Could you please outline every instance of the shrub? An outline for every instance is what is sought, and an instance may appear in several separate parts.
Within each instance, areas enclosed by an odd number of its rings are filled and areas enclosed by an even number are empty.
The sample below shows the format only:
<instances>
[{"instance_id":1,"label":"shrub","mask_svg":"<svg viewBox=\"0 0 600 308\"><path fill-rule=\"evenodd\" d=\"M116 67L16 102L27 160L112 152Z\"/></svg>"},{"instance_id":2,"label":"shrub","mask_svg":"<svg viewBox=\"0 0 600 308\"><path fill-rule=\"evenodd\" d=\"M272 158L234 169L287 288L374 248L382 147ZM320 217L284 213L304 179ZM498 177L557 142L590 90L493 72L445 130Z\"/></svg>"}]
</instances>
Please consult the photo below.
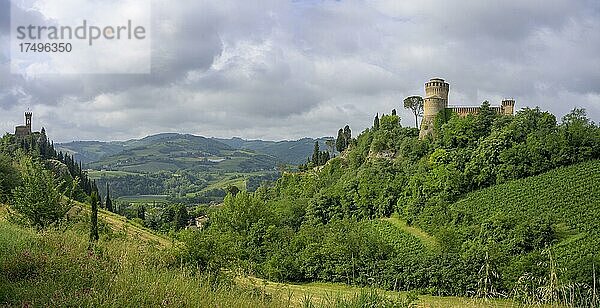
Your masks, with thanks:
<instances>
[{"instance_id":1,"label":"shrub","mask_svg":"<svg viewBox=\"0 0 600 308\"><path fill-rule=\"evenodd\" d=\"M19 185L19 175L10 158L0 153L0 202L5 202L10 198L12 190Z\"/></svg>"},{"instance_id":2,"label":"shrub","mask_svg":"<svg viewBox=\"0 0 600 308\"><path fill-rule=\"evenodd\" d=\"M69 208L70 204L62 200L62 194L59 188L60 184L56 182L54 176L51 171L44 169L42 165L28 156L24 156L19 159L18 168L21 175L21 184L13 190L13 202L12 207L18 212L17 219L26 223L39 229L45 228L61 219L65 215Z\"/></svg>"}]
</instances>

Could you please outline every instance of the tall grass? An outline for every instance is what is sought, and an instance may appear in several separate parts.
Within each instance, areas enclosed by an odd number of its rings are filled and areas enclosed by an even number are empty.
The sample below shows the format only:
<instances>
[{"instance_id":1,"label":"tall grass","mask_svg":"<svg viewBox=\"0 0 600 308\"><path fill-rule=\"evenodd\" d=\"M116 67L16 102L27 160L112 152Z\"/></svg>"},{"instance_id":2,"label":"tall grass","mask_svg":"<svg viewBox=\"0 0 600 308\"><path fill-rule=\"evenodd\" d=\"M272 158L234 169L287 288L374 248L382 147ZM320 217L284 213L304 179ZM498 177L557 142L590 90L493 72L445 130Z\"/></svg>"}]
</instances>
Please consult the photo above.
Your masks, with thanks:
<instances>
[{"instance_id":1,"label":"tall grass","mask_svg":"<svg viewBox=\"0 0 600 308\"><path fill-rule=\"evenodd\" d=\"M410 293L406 296L398 296L397 298L393 298L376 289L362 289L360 293L356 293L353 297L333 296L328 296L318 301L306 294L301 303L303 308L325 307L348 308L360 307L379 308L411 308L417 306L416 302L418 298L412 293Z\"/></svg>"},{"instance_id":2,"label":"tall grass","mask_svg":"<svg viewBox=\"0 0 600 308\"><path fill-rule=\"evenodd\" d=\"M53 307L66 306L89 307L155 307L159 306L176 307L262 307L283 306L278 300L257 289L237 286L228 279L219 275L200 274L197 270L178 265L177 252L170 249L159 249L155 246L135 241L121 234L104 234L94 249L88 250L87 226L80 222L66 228L50 230L39 233L0 220L0 306Z\"/></svg>"},{"instance_id":3,"label":"tall grass","mask_svg":"<svg viewBox=\"0 0 600 308\"><path fill-rule=\"evenodd\" d=\"M290 295L279 292L268 293L265 287L236 284L227 273L201 273L198 269L184 265L177 247L169 248L136 239L125 232L114 232L105 224L99 223L100 240L90 248L87 217L80 217L78 221L65 222L55 228L38 231L8 222L0 217L0 307L201 307L288 307L292 306L325 307L411 307L417 299L412 297L392 298L375 290L364 290L352 297L331 297L318 302L307 300L300 303L291 301Z\"/></svg>"},{"instance_id":4,"label":"tall grass","mask_svg":"<svg viewBox=\"0 0 600 308\"><path fill-rule=\"evenodd\" d=\"M595 265L591 274L593 278L593 286L582 283L574 283L561 279L561 275L567 270L559 267L550 249L546 249L544 253L548 258L546 262L540 262L539 266L547 269L547 273L545 277L535 277L529 274L521 276L511 293L514 300L527 306L574 307L600 307L600 301L597 295L595 281L596 283Z\"/></svg>"}]
</instances>

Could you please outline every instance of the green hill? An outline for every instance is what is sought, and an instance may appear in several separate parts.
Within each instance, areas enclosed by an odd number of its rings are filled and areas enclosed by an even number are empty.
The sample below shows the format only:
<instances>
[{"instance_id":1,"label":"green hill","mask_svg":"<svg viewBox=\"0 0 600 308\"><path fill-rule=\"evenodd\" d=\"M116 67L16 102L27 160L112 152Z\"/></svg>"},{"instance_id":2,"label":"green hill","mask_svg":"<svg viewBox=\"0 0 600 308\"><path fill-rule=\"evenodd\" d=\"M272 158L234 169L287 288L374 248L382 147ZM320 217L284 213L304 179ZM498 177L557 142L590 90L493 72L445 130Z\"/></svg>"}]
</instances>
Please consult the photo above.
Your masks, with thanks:
<instances>
[{"instance_id":1,"label":"green hill","mask_svg":"<svg viewBox=\"0 0 600 308\"><path fill-rule=\"evenodd\" d=\"M488 233L494 238L499 247L515 254L531 255L536 245L549 245L559 268L564 269L563 275L570 280L593 284L593 266L597 267L600 262L599 250L600 244L600 160L595 160L567 167L559 168L538 176L513 181L474 192L449 207L448 215L453 218L452 227L463 239L472 240L483 234ZM517 266L525 257L515 259L511 266Z\"/></svg>"},{"instance_id":2,"label":"green hill","mask_svg":"<svg viewBox=\"0 0 600 308\"><path fill-rule=\"evenodd\" d=\"M307 138L296 141L283 141L279 142L255 140L248 141L239 138L225 139L208 138L186 134L166 133L133 140L112 142L82 141L60 144L56 145L59 151L67 152L79 159L90 169L89 174L103 188L108 181L112 186L115 196L143 195L164 195L175 196L180 202L191 203L207 203L221 200L224 195L223 189L230 185L235 185L241 189L255 190L263 181L271 181L277 178L276 166L281 163L297 164L306 162L306 158L312 154L315 140ZM321 148L326 147L321 139Z\"/></svg>"},{"instance_id":3,"label":"green hill","mask_svg":"<svg viewBox=\"0 0 600 308\"><path fill-rule=\"evenodd\" d=\"M559 168L543 174L490 187L470 193L460 200L450 205L444 215L452 221L447 224L425 226L429 234L414 226L408 226L398 217L363 222L363 229L374 231L389 244L405 259L419 258L424 259L433 254L450 255L464 251L460 246L466 247L488 241L491 245L484 249L492 256L489 262L502 280L523 279L528 271L545 270L551 257L553 264L556 268L557 280L563 283L555 288L575 288L573 281L583 282L589 286L593 285L594 269L600 262L598 247L600 247L600 159L566 167Z\"/></svg>"},{"instance_id":4,"label":"green hill","mask_svg":"<svg viewBox=\"0 0 600 308\"><path fill-rule=\"evenodd\" d=\"M157 195L168 195L188 204L219 202L225 194L224 189L229 185L236 185L241 189L256 189L262 181L276 178L277 158L245 149L237 149L215 139L185 134L168 133L150 136L142 139L119 142L74 142L57 146L59 150L69 152L77 157L86 157L88 173L103 189L108 182L112 187L114 196Z\"/></svg>"},{"instance_id":5,"label":"green hill","mask_svg":"<svg viewBox=\"0 0 600 308\"><path fill-rule=\"evenodd\" d=\"M103 157L99 160L88 164L90 168L99 170L104 169L123 171L148 173L162 171L175 171L179 170L200 171L247 172L265 170L272 170L276 165L273 157L245 150L238 150L218 141L198 136L174 134L163 134L132 141L128 141L120 152Z\"/></svg>"},{"instance_id":6,"label":"green hill","mask_svg":"<svg viewBox=\"0 0 600 308\"><path fill-rule=\"evenodd\" d=\"M125 141L111 141L107 142L99 141L76 141L65 143L58 143L54 146L57 150L73 155L75 159L85 164L99 161L103 158L117 154L125 150L133 148L147 146L159 140L173 138L179 136L179 134L173 133L164 133L145 137L141 139L133 139Z\"/></svg>"},{"instance_id":7,"label":"green hill","mask_svg":"<svg viewBox=\"0 0 600 308\"><path fill-rule=\"evenodd\" d=\"M273 162L269 165L276 165L276 163L283 163L295 165L305 163L307 158L313 153L314 142L318 140L322 149L326 149L325 138L316 139L308 138L291 141L277 141L247 140L239 138L224 139L218 138L208 138L186 134L164 133L133 140L104 142L98 141L75 141L67 143L56 144L56 149L74 155L75 159L85 164L89 164L95 168L105 165L111 167L115 160L129 155L140 155L156 161L155 165L147 168L152 170L162 167L169 169L175 166L170 164L162 164L162 156L151 152L155 150L163 154L169 152L181 154L195 154L199 152L216 156L228 154L237 150L240 155L248 154L267 155ZM144 150L149 151L144 154Z\"/></svg>"},{"instance_id":8,"label":"green hill","mask_svg":"<svg viewBox=\"0 0 600 308\"><path fill-rule=\"evenodd\" d=\"M483 189L469 194L463 199L449 207L453 215L467 216L474 222L481 222L501 213L505 213L515 220L525 220L543 215L550 215L552 219L566 223L572 231L594 234L600 231L600 178L600 160L595 160L567 167L559 168L541 175L513 181Z\"/></svg>"},{"instance_id":9,"label":"green hill","mask_svg":"<svg viewBox=\"0 0 600 308\"><path fill-rule=\"evenodd\" d=\"M74 156L76 160L80 161L85 164L95 161L97 161L104 157L116 154L120 152L124 149L126 142L111 142L89 141L74 141L68 143L56 144L55 146L57 150Z\"/></svg>"},{"instance_id":10,"label":"green hill","mask_svg":"<svg viewBox=\"0 0 600 308\"><path fill-rule=\"evenodd\" d=\"M318 141L321 149L327 149L325 142L327 138L321 138L317 139L307 138L291 141L274 141L252 140L247 140L239 138L233 138L229 139L215 139L237 149L244 149L266 154L276 157L279 162L295 165L306 163L307 159L312 153L314 149L314 145L315 141Z\"/></svg>"},{"instance_id":11,"label":"green hill","mask_svg":"<svg viewBox=\"0 0 600 308\"><path fill-rule=\"evenodd\" d=\"M558 123L554 115L537 109L523 109L514 116L499 116L484 103L477 115L459 116L453 113L436 118L433 135L421 140L416 129L401 126L399 117L393 114L375 118L373 127L339 144L344 153L328 161L316 161L319 166L304 168L302 172L286 172L272 185L264 186L252 193L244 191L227 195L220 206L206 208L209 223L200 230L179 232L179 237L194 262L247 273L270 281L304 283L324 282L376 287L395 291L408 290L436 296L464 296L482 298L511 298L521 303L575 306L597 306L597 298L593 296L597 265L600 261L597 251L598 241L600 129L582 110L575 109ZM108 157L110 163L127 177L131 171L169 169L186 167L190 157L204 155L220 159L225 152L261 156L253 152L234 148L251 145L235 139L230 146L215 139L209 149L207 140L170 134L150 138L125 151ZM155 187L170 190L170 194L202 200L209 196L193 192L225 192L213 186L214 178L200 179L186 172L157 172L165 178ZM241 170L219 164L235 162L230 159L211 162L216 170ZM230 183L241 183L241 178L221 179ZM147 187L148 181L141 181L134 186ZM164 212L157 208L154 217L161 217ZM132 186L132 181L126 180L124 184Z\"/></svg>"},{"instance_id":12,"label":"green hill","mask_svg":"<svg viewBox=\"0 0 600 308\"><path fill-rule=\"evenodd\" d=\"M90 306L113 307L150 306L183 307L210 307L214 306L235 307L358 307L371 306L413 307L404 292L394 292L375 289L366 289L337 284L312 283L299 285L275 283L250 277L211 276L179 262L185 249L169 240L133 223L118 215L100 210L101 237L94 249L89 250L87 229L89 206L78 202L70 212L70 222L63 224L61 228L39 232L6 221L7 207L0 204L0 264L0 305L8 307L36 306ZM468 298L419 296L417 305L429 307L510 307L510 302L494 301L482 301Z\"/></svg>"},{"instance_id":13,"label":"green hill","mask_svg":"<svg viewBox=\"0 0 600 308\"><path fill-rule=\"evenodd\" d=\"M589 305L597 303L592 295L596 265L600 263L598 253L598 202L600 143L600 128L585 115L585 111L576 109L557 122L556 116L538 109L523 109L513 116L498 115L484 103L479 114L462 117L452 113L436 119L433 136L423 139L418 138L418 130L401 126L397 115L387 115L374 119L374 125L340 146L348 147L341 155L318 166L299 172L284 173L275 184L251 194L242 193L225 199L223 206L211 213L217 217L198 237L216 239L209 245L190 238L186 244L202 251L216 245L245 269L270 280L301 282L340 282L356 285L372 285L391 290L415 290L426 294L482 297L487 298L509 297L524 303L538 304Z\"/></svg>"}]
</instances>

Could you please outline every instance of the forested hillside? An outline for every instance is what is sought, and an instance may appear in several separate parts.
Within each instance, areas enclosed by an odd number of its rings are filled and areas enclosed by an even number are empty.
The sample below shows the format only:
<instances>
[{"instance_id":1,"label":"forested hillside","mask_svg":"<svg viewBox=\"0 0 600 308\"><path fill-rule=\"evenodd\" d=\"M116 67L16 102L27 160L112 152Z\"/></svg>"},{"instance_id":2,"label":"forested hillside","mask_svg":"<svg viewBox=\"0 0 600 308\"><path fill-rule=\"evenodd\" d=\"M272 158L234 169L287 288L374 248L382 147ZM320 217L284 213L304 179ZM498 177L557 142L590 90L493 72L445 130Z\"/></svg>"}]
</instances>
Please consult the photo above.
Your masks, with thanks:
<instances>
[{"instance_id":1,"label":"forested hillside","mask_svg":"<svg viewBox=\"0 0 600 308\"><path fill-rule=\"evenodd\" d=\"M266 278L285 281L334 281L443 295L490 297L509 297L532 302L556 302L567 297L581 305L590 305L595 264L600 264L600 258L592 251L598 239L594 220L579 220L575 217L594 216L600 210L597 173L600 155L600 128L587 118L583 110L574 110L558 123L554 115L537 109L524 109L513 116L499 116L484 103L479 114L462 117L448 113L437 116L434 136L419 141L417 129L401 127L396 115L377 117L372 128L366 130L350 142L347 150L321 167L300 173L286 173L275 185L262 187L254 194L241 193L226 198L223 208L212 213L210 226L205 230L187 233L183 237L190 250L190 258L204 265L234 266ZM395 214L410 227L424 230L436 239L438 249L428 249L420 240L401 229L391 232L393 225L378 220Z\"/></svg>"},{"instance_id":2,"label":"forested hillside","mask_svg":"<svg viewBox=\"0 0 600 308\"><path fill-rule=\"evenodd\" d=\"M43 131L21 138L6 134L0 142L0 307L50 307L73 306L107 307L158 306L184 306L270 307L285 306L282 299L257 288L236 286L230 278L215 271L199 273L196 268L182 262L182 249L172 244L172 240L156 235L121 216L98 209L99 202L97 188L71 156L56 152ZM83 204L72 199L80 199L90 204Z\"/></svg>"},{"instance_id":3,"label":"forested hillside","mask_svg":"<svg viewBox=\"0 0 600 308\"><path fill-rule=\"evenodd\" d=\"M55 181L58 189L63 191L69 188L69 195L74 199L82 201L93 192L99 192L96 183L88 177L87 173L83 169L81 163L68 154L57 151L42 127L41 133L34 133L24 137L18 137L8 134L0 138L0 202L14 198L16 188L27 186L38 189L39 193L43 194L44 190L39 186L50 177L56 177ZM30 194L23 192L25 195Z\"/></svg>"}]
</instances>

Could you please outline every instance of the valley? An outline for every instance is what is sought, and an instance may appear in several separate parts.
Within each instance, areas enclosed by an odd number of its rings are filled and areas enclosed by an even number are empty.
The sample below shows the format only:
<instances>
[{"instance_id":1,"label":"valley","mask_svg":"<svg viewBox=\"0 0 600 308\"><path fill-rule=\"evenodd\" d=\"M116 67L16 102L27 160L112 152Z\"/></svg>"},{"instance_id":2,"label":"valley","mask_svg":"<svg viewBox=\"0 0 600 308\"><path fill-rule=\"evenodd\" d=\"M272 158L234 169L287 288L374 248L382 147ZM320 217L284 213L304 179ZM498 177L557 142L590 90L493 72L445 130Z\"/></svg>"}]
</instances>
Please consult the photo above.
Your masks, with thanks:
<instances>
[{"instance_id":1,"label":"valley","mask_svg":"<svg viewBox=\"0 0 600 308\"><path fill-rule=\"evenodd\" d=\"M308 138L296 141L280 141L244 140L239 138L221 139L171 133L150 136L137 140L105 142L93 141L81 141L65 143L56 145L57 151L67 153L83 163L91 179L96 180L101 188L110 183L113 187L113 196L126 198L141 195L163 195L187 204L209 203L222 200L225 189L229 186L235 186L240 189L253 191L264 181L274 181L283 167L292 169L305 162L312 152L316 140ZM325 137L318 140L323 148Z\"/></svg>"}]
</instances>

